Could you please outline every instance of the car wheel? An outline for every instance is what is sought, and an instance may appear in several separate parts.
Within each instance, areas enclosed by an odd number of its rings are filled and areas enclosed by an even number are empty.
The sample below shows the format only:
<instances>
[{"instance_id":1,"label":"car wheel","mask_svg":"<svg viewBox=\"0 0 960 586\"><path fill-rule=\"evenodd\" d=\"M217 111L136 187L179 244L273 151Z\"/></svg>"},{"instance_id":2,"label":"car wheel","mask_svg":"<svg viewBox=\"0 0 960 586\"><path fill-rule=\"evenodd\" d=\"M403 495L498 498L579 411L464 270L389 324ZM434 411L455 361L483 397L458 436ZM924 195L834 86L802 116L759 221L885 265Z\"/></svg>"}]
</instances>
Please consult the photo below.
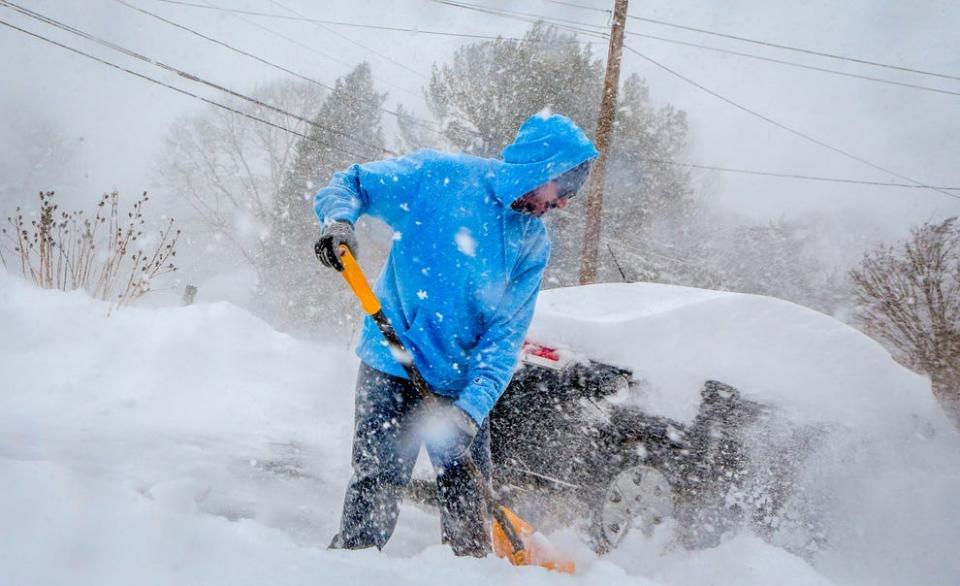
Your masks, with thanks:
<instances>
[{"instance_id":1,"label":"car wheel","mask_svg":"<svg viewBox=\"0 0 960 586\"><path fill-rule=\"evenodd\" d=\"M591 523L591 535L594 549L601 554L615 549L622 541L632 526L636 526L647 536L651 535L655 526L670 517L674 516L674 497L673 490L663 473L653 467L641 464L625 468L613 477L602 491L594 507Z\"/></svg>"}]
</instances>

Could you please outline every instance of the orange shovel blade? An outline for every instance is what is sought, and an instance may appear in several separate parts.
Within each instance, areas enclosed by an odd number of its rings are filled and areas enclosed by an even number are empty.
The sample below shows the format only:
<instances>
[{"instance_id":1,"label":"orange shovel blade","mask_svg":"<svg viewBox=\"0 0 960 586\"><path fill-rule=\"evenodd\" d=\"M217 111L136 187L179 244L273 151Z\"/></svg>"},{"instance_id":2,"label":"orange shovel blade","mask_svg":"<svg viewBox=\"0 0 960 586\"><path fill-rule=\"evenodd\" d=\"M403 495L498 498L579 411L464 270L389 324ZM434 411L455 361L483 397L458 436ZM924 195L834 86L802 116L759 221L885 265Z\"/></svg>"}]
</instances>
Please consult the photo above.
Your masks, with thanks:
<instances>
[{"instance_id":1,"label":"orange shovel blade","mask_svg":"<svg viewBox=\"0 0 960 586\"><path fill-rule=\"evenodd\" d=\"M514 565L536 565L551 570L572 574L576 572L576 565L574 561L565 558L540 534L536 532L531 525L519 517L506 507L501 507L508 521L513 525L515 532L524 545L524 550L514 552L506 533L497 521L492 522L492 532L494 553L499 557L506 558Z\"/></svg>"}]
</instances>

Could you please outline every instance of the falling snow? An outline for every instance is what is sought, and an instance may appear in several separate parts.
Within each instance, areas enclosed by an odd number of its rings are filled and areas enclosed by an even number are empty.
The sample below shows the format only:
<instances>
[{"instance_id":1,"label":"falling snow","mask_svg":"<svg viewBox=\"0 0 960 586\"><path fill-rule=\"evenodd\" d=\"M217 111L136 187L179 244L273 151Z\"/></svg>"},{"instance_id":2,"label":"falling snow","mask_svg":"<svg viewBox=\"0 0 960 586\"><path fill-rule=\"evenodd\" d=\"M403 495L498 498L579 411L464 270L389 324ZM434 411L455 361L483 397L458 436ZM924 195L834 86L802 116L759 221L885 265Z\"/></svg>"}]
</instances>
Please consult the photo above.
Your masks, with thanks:
<instances>
[{"instance_id":1,"label":"falling snow","mask_svg":"<svg viewBox=\"0 0 960 586\"><path fill-rule=\"evenodd\" d=\"M458 250L466 256L474 257L476 254L477 242L473 237L469 229L465 227L462 227L455 236L455 242Z\"/></svg>"}]
</instances>

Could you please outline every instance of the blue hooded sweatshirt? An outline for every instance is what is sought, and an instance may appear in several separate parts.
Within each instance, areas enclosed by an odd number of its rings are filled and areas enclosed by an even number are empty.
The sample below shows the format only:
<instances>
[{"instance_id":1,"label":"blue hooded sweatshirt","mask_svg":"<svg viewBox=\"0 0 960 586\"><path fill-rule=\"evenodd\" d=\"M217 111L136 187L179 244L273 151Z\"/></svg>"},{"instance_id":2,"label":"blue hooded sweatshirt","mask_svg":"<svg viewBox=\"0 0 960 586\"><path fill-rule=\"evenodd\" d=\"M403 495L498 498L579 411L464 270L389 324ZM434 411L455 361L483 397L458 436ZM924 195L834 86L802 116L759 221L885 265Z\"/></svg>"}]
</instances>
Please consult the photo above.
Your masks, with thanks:
<instances>
[{"instance_id":1,"label":"blue hooded sweatshirt","mask_svg":"<svg viewBox=\"0 0 960 586\"><path fill-rule=\"evenodd\" d=\"M362 213L384 220L394 231L394 243L374 289L385 312L427 382L436 393L450 397L479 424L485 419L509 382L534 309L551 246L541 219L510 209L514 201L599 153L586 136L568 117L538 114L523 123L514 142L503 150L501 160L423 150L402 157L353 166L334 175L329 184L314 196L314 209L324 225L343 219L354 224ZM370 367L406 379L402 366L394 359L374 321L367 317L356 353Z\"/></svg>"}]
</instances>

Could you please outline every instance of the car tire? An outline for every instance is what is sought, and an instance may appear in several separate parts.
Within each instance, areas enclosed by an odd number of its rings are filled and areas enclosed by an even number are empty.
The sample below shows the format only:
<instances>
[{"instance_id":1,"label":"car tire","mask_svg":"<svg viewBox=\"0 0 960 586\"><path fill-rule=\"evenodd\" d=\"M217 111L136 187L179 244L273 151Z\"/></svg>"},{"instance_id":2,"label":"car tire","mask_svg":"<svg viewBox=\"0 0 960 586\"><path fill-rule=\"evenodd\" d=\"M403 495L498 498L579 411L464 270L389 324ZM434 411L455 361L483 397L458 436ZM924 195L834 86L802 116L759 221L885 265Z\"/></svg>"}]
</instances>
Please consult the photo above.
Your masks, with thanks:
<instances>
[{"instance_id":1,"label":"car tire","mask_svg":"<svg viewBox=\"0 0 960 586\"><path fill-rule=\"evenodd\" d=\"M651 466L640 463L623 469L611 478L599 492L592 507L591 522L591 545L598 554L604 554L618 547L632 527L639 528L645 535L650 536L656 526L668 518L674 517L676 502L673 488L663 473Z\"/></svg>"}]
</instances>

